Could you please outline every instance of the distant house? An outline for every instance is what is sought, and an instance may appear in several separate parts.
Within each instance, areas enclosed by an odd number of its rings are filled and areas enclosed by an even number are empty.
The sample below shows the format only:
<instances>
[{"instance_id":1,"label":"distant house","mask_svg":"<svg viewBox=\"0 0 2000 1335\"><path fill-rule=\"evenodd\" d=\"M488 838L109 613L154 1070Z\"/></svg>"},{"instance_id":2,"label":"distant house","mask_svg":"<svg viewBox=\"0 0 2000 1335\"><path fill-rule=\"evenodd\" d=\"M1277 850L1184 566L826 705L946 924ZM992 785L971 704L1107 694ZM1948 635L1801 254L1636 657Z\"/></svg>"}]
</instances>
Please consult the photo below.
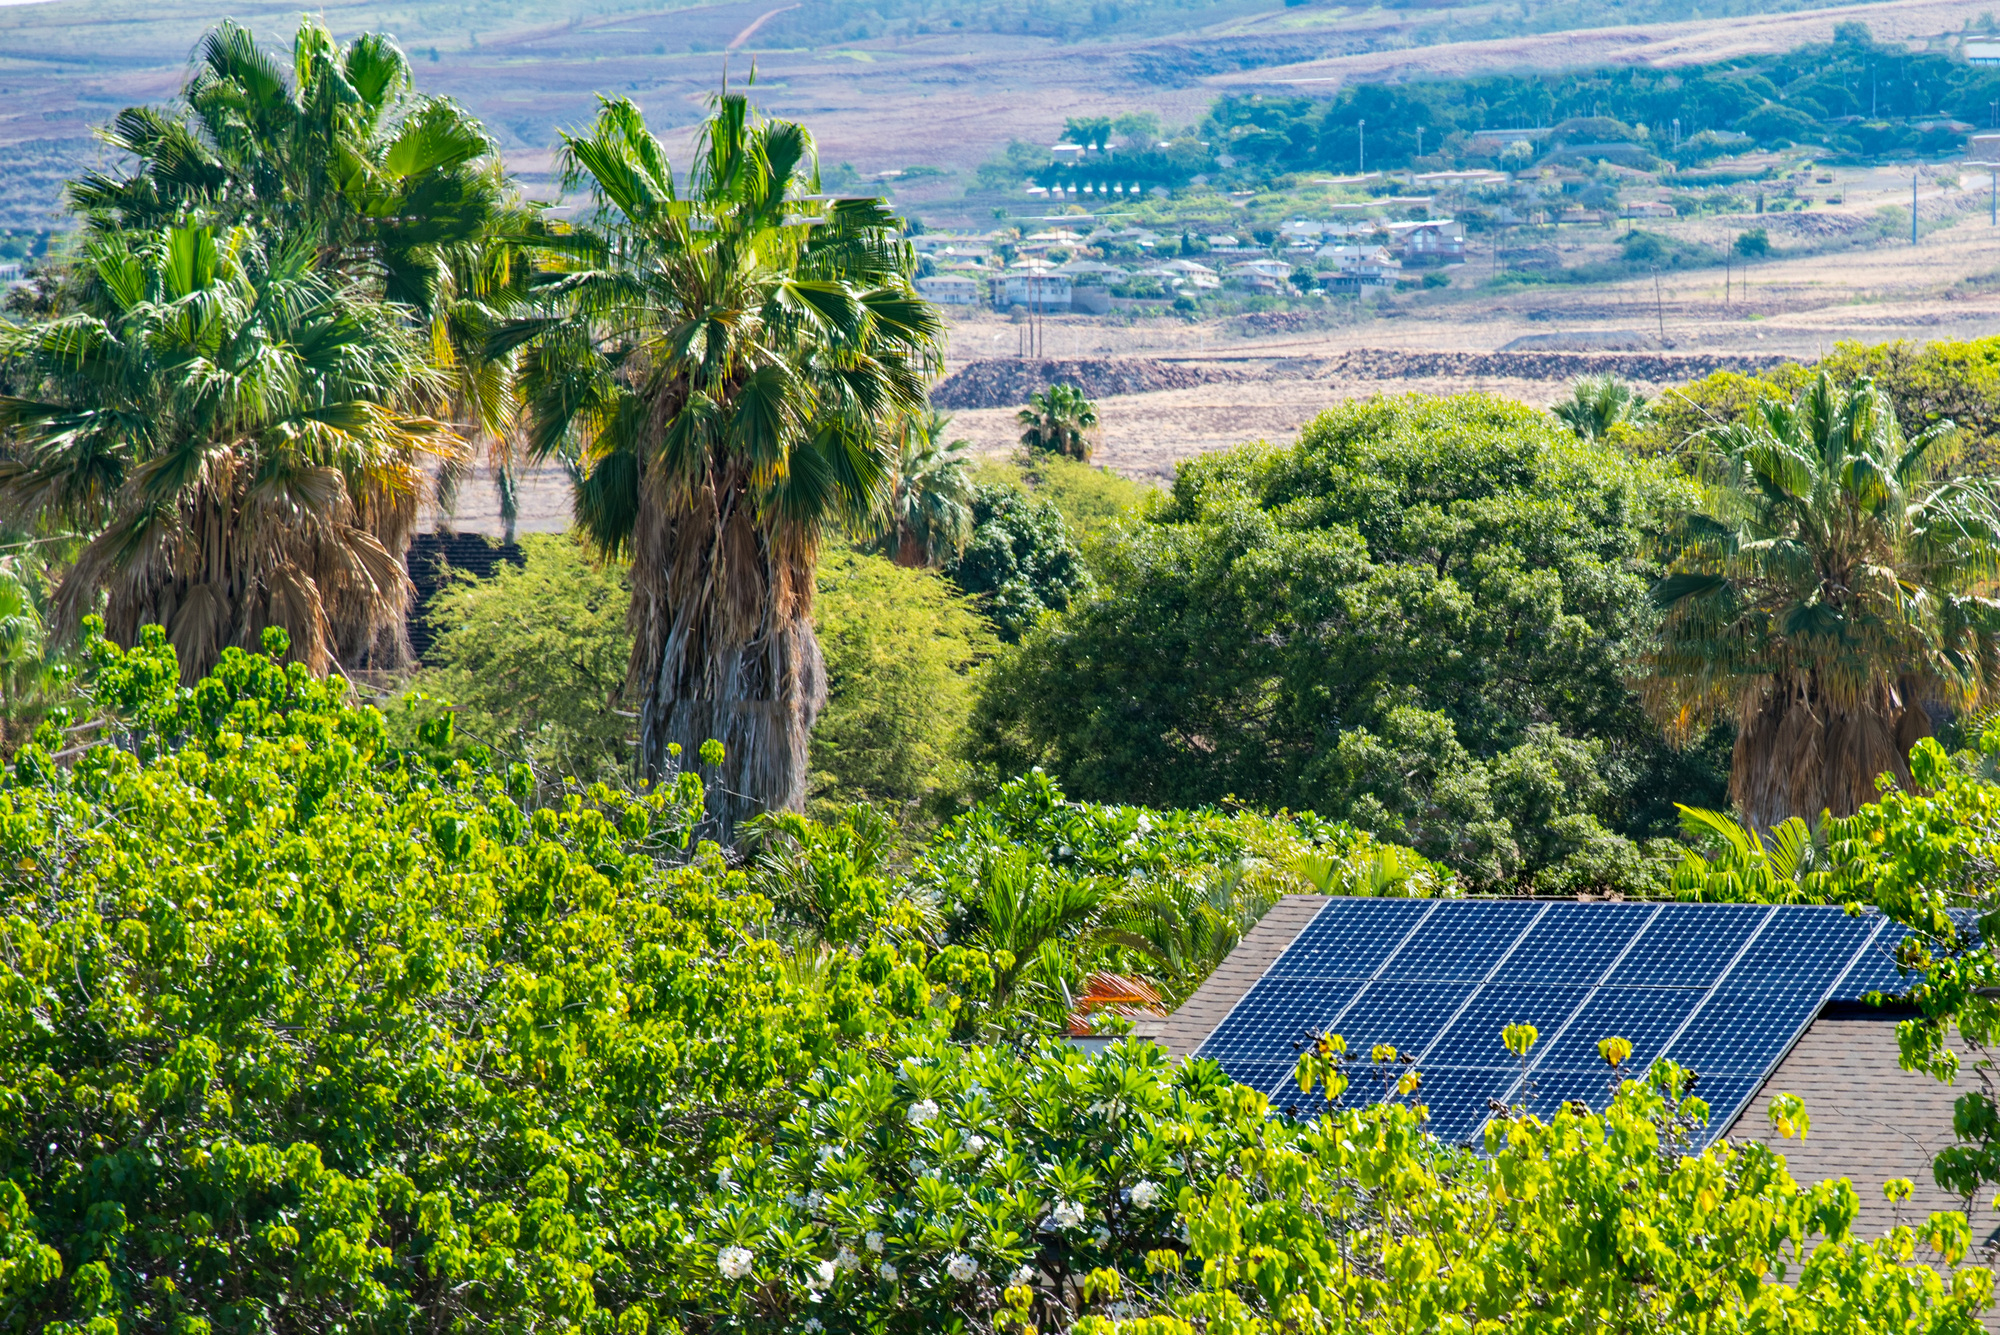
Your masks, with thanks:
<instances>
[{"instance_id":1,"label":"distant house","mask_svg":"<svg viewBox=\"0 0 2000 1335\"><path fill-rule=\"evenodd\" d=\"M1465 236L1463 224L1453 219L1390 224L1391 235L1398 238L1404 261L1418 266L1463 263L1465 259Z\"/></svg>"},{"instance_id":2,"label":"distant house","mask_svg":"<svg viewBox=\"0 0 2000 1335\"><path fill-rule=\"evenodd\" d=\"M1963 48L1964 56L1968 63L1976 65L2000 65L2000 42L1979 42L1967 41Z\"/></svg>"},{"instance_id":3,"label":"distant house","mask_svg":"<svg viewBox=\"0 0 2000 1335\"><path fill-rule=\"evenodd\" d=\"M916 285L921 295L930 301L943 305L975 305L979 301L982 284L977 278L961 274L939 274L918 279Z\"/></svg>"},{"instance_id":4,"label":"distant house","mask_svg":"<svg viewBox=\"0 0 2000 1335\"><path fill-rule=\"evenodd\" d=\"M1085 146L1071 143L1058 143L1050 148L1051 157L1059 164L1080 162L1086 153Z\"/></svg>"},{"instance_id":5,"label":"distant house","mask_svg":"<svg viewBox=\"0 0 2000 1335\"><path fill-rule=\"evenodd\" d=\"M21 263L0 261L0 283L9 283L21 281L23 277L23 267Z\"/></svg>"},{"instance_id":6,"label":"distant house","mask_svg":"<svg viewBox=\"0 0 2000 1335\"><path fill-rule=\"evenodd\" d=\"M1571 206L1563 209L1558 218L1558 223L1569 224L1600 224L1607 221L1607 215L1603 211L1582 208L1578 206Z\"/></svg>"},{"instance_id":7,"label":"distant house","mask_svg":"<svg viewBox=\"0 0 2000 1335\"><path fill-rule=\"evenodd\" d=\"M1317 252L1320 258L1333 260L1339 266L1336 274L1322 281L1322 286L1329 291L1355 291L1364 286L1386 286L1394 283L1401 275L1403 266L1384 247L1372 245L1328 245Z\"/></svg>"},{"instance_id":8,"label":"distant house","mask_svg":"<svg viewBox=\"0 0 2000 1335\"><path fill-rule=\"evenodd\" d=\"M1968 146L1968 160L1979 163L2000 163L2000 134L1987 133L1971 135Z\"/></svg>"},{"instance_id":9,"label":"distant house","mask_svg":"<svg viewBox=\"0 0 2000 1335\"><path fill-rule=\"evenodd\" d=\"M1628 219L1671 219L1678 216L1672 204L1661 201L1643 201L1624 205L1620 211L1620 217Z\"/></svg>"},{"instance_id":10,"label":"distant house","mask_svg":"<svg viewBox=\"0 0 2000 1335\"><path fill-rule=\"evenodd\" d=\"M1231 274L1240 278L1259 277L1281 282L1289 278L1293 266L1285 262L1266 258L1239 263L1231 266Z\"/></svg>"},{"instance_id":11,"label":"distant house","mask_svg":"<svg viewBox=\"0 0 2000 1335\"><path fill-rule=\"evenodd\" d=\"M1002 310L1018 305L1034 311L1067 311L1071 308L1073 281L1070 275L1046 269L1010 272L995 282L995 306Z\"/></svg>"}]
</instances>

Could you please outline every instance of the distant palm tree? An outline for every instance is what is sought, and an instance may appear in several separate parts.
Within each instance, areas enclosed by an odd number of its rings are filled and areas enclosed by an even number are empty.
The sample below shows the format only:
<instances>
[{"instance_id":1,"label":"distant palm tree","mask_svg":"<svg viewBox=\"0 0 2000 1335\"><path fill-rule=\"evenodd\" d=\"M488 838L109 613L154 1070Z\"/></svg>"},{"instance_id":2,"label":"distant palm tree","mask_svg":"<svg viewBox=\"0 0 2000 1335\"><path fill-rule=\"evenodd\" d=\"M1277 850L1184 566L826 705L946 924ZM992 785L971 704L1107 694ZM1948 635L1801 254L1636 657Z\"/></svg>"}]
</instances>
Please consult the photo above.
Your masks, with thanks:
<instances>
[{"instance_id":1,"label":"distant palm tree","mask_svg":"<svg viewBox=\"0 0 2000 1335\"><path fill-rule=\"evenodd\" d=\"M974 487L970 474L969 441L961 438L943 441L951 418L927 409L900 417L892 431L897 453L889 497L887 542L897 564L912 568L936 566L960 556L971 537L974 525L972 508Z\"/></svg>"},{"instance_id":2,"label":"distant palm tree","mask_svg":"<svg viewBox=\"0 0 2000 1335\"><path fill-rule=\"evenodd\" d=\"M639 761L647 778L667 774L713 738L725 746L711 806L724 840L757 811L800 808L806 793L808 737L827 690L811 618L816 556L831 527L874 525L889 496L888 422L925 406L929 380L941 366L942 318L910 288L915 259L882 200L820 198L811 136L794 122L754 120L742 95L717 98L682 192L663 147L630 100L607 101L589 133L563 137L565 187L587 186L595 206L570 234L552 239L544 318L518 321L507 335L525 342L531 453L564 456L577 483L577 519L604 549L631 553L635 643L628 690L639 703Z\"/></svg>"},{"instance_id":3,"label":"distant palm tree","mask_svg":"<svg viewBox=\"0 0 2000 1335\"><path fill-rule=\"evenodd\" d=\"M1087 463L1095 452L1094 433L1099 423L1095 408L1079 388L1068 385L1054 385L1032 396L1027 407L1017 413L1017 421L1024 428L1020 443L1031 450L1050 452Z\"/></svg>"},{"instance_id":4,"label":"distant palm tree","mask_svg":"<svg viewBox=\"0 0 2000 1335\"><path fill-rule=\"evenodd\" d=\"M1647 702L1667 724L1683 731L1720 712L1733 711L1739 724L1729 791L1739 817L1751 831L1774 830L1788 819L1847 815L1875 797L1877 776L1887 772L1907 784L1909 747L1932 731L1926 705L1976 709L2000 684L2000 604L1991 595L2000 567L2000 492L1990 480L1943 474L1955 435L1948 423L1906 442L1887 397L1867 380L1838 391L1823 374L1792 404L1762 404L1760 418L1713 431L1708 505L1685 519L1684 547L1673 571L1652 593L1665 618L1647 661Z\"/></svg>"},{"instance_id":5,"label":"distant palm tree","mask_svg":"<svg viewBox=\"0 0 2000 1335\"><path fill-rule=\"evenodd\" d=\"M1608 437L1614 425L1623 422L1637 426L1647 418L1649 411L1645 396L1610 374L1581 377L1574 383L1570 397L1551 406L1551 412L1581 439L1587 441L1600 441Z\"/></svg>"},{"instance_id":6,"label":"distant palm tree","mask_svg":"<svg viewBox=\"0 0 2000 1335\"><path fill-rule=\"evenodd\" d=\"M380 542L377 506L400 506L420 487L422 460L458 447L450 431L421 412L423 397L440 403L445 387L408 322L355 286L320 271L310 244L272 251L252 230L189 226L89 241L84 265L85 310L0 334L0 353L23 369L26 391L0 400L0 429L14 433L9 457L0 467L0 501L16 515L59 517L94 535L55 592L53 632L63 640L103 592L110 636L132 644L142 624L163 624L188 681L205 674L227 646L255 647L267 625L289 632L292 656L324 672L338 655L360 653L402 617L410 585L398 558Z\"/></svg>"}]
</instances>

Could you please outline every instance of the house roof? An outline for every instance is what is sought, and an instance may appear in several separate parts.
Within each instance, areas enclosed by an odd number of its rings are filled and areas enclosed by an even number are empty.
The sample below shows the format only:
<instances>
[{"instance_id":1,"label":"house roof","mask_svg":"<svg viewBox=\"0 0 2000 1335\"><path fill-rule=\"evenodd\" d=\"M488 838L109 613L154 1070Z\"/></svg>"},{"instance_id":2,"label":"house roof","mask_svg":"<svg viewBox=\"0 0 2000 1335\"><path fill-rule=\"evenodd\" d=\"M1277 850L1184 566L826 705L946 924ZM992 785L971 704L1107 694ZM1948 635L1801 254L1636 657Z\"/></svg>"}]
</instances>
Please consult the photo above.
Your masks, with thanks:
<instances>
[{"instance_id":1,"label":"house roof","mask_svg":"<svg viewBox=\"0 0 2000 1335\"><path fill-rule=\"evenodd\" d=\"M1933 1211L1964 1210L1966 1201L1937 1187L1932 1171L1934 1156L1957 1142L1953 1130L1954 1101L1966 1086L1948 1086L1926 1075L1901 1070L1895 1020L1901 1012L1835 1004L1816 1019L1725 1133L1735 1139L1763 1139L1769 1135L1768 1108L1772 1096L1787 1092L1803 1099L1811 1124L1804 1140L1782 1142L1789 1171L1800 1183L1845 1177L1854 1184L1861 1205L1853 1232L1868 1239L1879 1236L1899 1221L1898 1211L1885 1200L1882 1184L1897 1177L1910 1180L1915 1190L1900 1210L1900 1222L1920 1225ZM2000 1233L1990 1225L1993 1193L1989 1188L1966 1214L1980 1243Z\"/></svg>"}]
</instances>

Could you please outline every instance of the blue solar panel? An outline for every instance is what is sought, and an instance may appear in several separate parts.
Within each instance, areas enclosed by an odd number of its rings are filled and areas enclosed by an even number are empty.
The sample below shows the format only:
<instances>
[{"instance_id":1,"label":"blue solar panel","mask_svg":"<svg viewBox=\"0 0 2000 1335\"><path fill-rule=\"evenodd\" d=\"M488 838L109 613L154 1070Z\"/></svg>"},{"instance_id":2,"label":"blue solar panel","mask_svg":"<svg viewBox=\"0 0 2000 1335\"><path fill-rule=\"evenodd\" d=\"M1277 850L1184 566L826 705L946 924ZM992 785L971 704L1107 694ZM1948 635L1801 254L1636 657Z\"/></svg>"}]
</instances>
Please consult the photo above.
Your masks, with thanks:
<instances>
[{"instance_id":1,"label":"blue solar panel","mask_svg":"<svg viewBox=\"0 0 2000 1335\"><path fill-rule=\"evenodd\" d=\"M1590 990L1581 986L1543 986L1495 983L1480 990L1450 1028L1441 1034L1420 1059L1430 1066L1491 1066L1512 1061L1503 1044L1501 1031L1508 1025L1519 1023L1533 1024L1542 1035L1553 1034Z\"/></svg>"},{"instance_id":2,"label":"blue solar panel","mask_svg":"<svg viewBox=\"0 0 2000 1335\"><path fill-rule=\"evenodd\" d=\"M1412 980L1449 980L1480 982L1544 908L1540 905L1524 902L1447 903L1416 930L1405 947L1383 967L1383 977Z\"/></svg>"},{"instance_id":3,"label":"blue solar panel","mask_svg":"<svg viewBox=\"0 0 2000 1335\"><path fill-rule=\"evenodd\" d=\"M1888 951L1901 930L1831 907L1333 898L1200 1046L1235 1078L1269 1095L1277 1107L1309 1114L1324 1100L1300 1094L1292 1077L1300 1045L1328 1029L1344 1036L1350 1056L1349 1106L1391 1097L1408 1064L1371 1065L1370 1048L1385 1043L1414 1059L1433 1132L1449 1142L1476 1144L1497 1100L1549 1116L1566 1100L1603 1108L1617 1082L1596 1051L1600 1039L1620 1036L1634 1046L1623 1074L1640 1075L1663 1054L1700 1074L1695 1092L1713 1106L1709 1137L1724 1131L1827 1000L1904 987ZM1525 1021L1541 1034L1526 1071L1501 1043L1501 1029Z\"/></svg>"},{"instance_id":4,"label":"blue solar panel","mask_svg":"<svg viewBox=\"0 0 2000 1335\"><path fill-rule=\"evenodd\" d=\"M1438 906L1438 901L1402 900L1333 899L1312 921L1270 971L1277 976L1368 979L1372 975L1418 924Z\"/></svg>"},{"instance_id":5,"label":"blue solar panel","mask_svg":"<svg viewBox=\"0 0 2000 1335\"><path fill-rule=\"evenodd\" d=\"M1544 1035L1536 1054L1545 1069L1570 1069L1604 1072L1607 1068L1597 1048L1601 1040L1622 1036L1633 1044L1627 1070L1644 1071L1660 1055L1705 994L1699 990L1674 988L1603 988L1597 989L1559 1035Z\"/></svg>"},{"instance_id":6,"label":"blue solar panel","mask_svg":"<svg viewBox=\"0 0 2000 1335\"><path fill-rule=\"evenodd\" d=\"M1593 905L1564 903L1550 905L1496 974L1496 982L1595 983L1624 951L1640 928L1658 911L1658 905L1614 904Z\"/></svg>"},{"instance_id":7,"label":"blue solar panel","mask_svg":"<svg viewBox=\"0 0 2000 1335\"><path fill-rule=\"evenodd\" d=\"M1730 972L1726 986L1739 992L1773 991L1787 994L1822 991L1834 984L1879 925L1879 918L1850 916L1841 908L1830 906L1779 906L1766 928Z\"/></svg>"},{"instance_id":8,"label":"blue solar panel","mask_svg":"<svg viewBox=\"0 0 2000 1335\"><path fill-rule=\"evenodd\" d=\"M1699 1073L1763 1074L1794 1037L1816 1015L1823 1001L1817 993L1743 993L1719 990L1711 996L1664 1055Z\"/></svg>"},{"instance_id":9,"label":"blue solar panel","mask_svg":"<svg viewBox=\"0 0 2000 1335\"><path fill-rule=\"evenodd\" d=\"M1658 985L1708 987L1717 979L1772 914L1769 906L1665 904L1607 980L1614 985Z\"/></svg>"},{"instance_id":10,"label":"blue solar panel","mask_svg":"<svg viewBox=\"0 0 2000 1335\"><path fill-rule=\"evenodd\" d=\"M1335 1026L1347 1042L1350 1058L1358 1062L1367 1060L1372 1047L1385 1044L1417 1057L1472 996L1472 984L1378 981L1361 991L1348 1011L1337 1019Z\"/></svg>"}]
</instances>

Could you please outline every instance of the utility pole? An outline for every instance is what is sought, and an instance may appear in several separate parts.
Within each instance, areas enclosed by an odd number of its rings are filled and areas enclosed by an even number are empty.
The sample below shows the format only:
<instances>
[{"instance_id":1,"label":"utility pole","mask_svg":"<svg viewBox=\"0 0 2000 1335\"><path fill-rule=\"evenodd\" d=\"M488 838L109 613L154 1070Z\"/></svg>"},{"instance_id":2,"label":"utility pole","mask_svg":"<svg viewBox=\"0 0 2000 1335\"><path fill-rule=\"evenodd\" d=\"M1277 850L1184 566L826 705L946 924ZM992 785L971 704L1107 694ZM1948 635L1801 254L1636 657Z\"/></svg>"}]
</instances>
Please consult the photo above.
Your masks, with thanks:
<instances>
[{"instance_id":1,"label":"utility pole","mask_svg":"<svg viewBox=\"0 0 2000 1335\"><path fill-rule=\"evenodd\" d=\"M2000 226L2000 168L1995 168L1990 173L1992 191L1991 196L1991 207L1990 226Z\"/></svg>"},{"instance_id":2,"label":"utility pole","mask_svg":"<svg viewBox=\"0 0 2000 1335\"><path fill-rule=\"evenodd\" d=\"M1660 286L1659 271L1656 266L1652 271L1654 279L1656 294L1656 317L1660 338L1664 342L1663 306Z\"/></svg>"},{"instance_id":3,"label":"utility pole","mask_svg":"<svg viewBox=\"0 0 2000 1335\"><path fill-rule=\"evenodd\" d=\"M1911 228L1911 243L1914 248L1918 243L1918 175L1916 170L1913 166L1912 185Z\"/></svg>"},{"instance_id":4,"label":"utility pole","mask_svg":"<svg viewBox=\"0 0 2000 1335\"><path fill-rule=\"evenodd\" d=\"M1360 119L1357 124L1358 162L1358 174L1365 175L1365 119Z\"/></svg>"},{"instance_id":5,"label":"utility pole","mask_svg":"<svg viewBox=\"0 0 2000 1335\"><path fill-rule=\"evenodd\" d=\"M1424 131L1424 127L1419 126L1416 130L1417 148L1417 157L1421 158L1423 152L1422 146Z\"/></svg>"}]
</instances>

